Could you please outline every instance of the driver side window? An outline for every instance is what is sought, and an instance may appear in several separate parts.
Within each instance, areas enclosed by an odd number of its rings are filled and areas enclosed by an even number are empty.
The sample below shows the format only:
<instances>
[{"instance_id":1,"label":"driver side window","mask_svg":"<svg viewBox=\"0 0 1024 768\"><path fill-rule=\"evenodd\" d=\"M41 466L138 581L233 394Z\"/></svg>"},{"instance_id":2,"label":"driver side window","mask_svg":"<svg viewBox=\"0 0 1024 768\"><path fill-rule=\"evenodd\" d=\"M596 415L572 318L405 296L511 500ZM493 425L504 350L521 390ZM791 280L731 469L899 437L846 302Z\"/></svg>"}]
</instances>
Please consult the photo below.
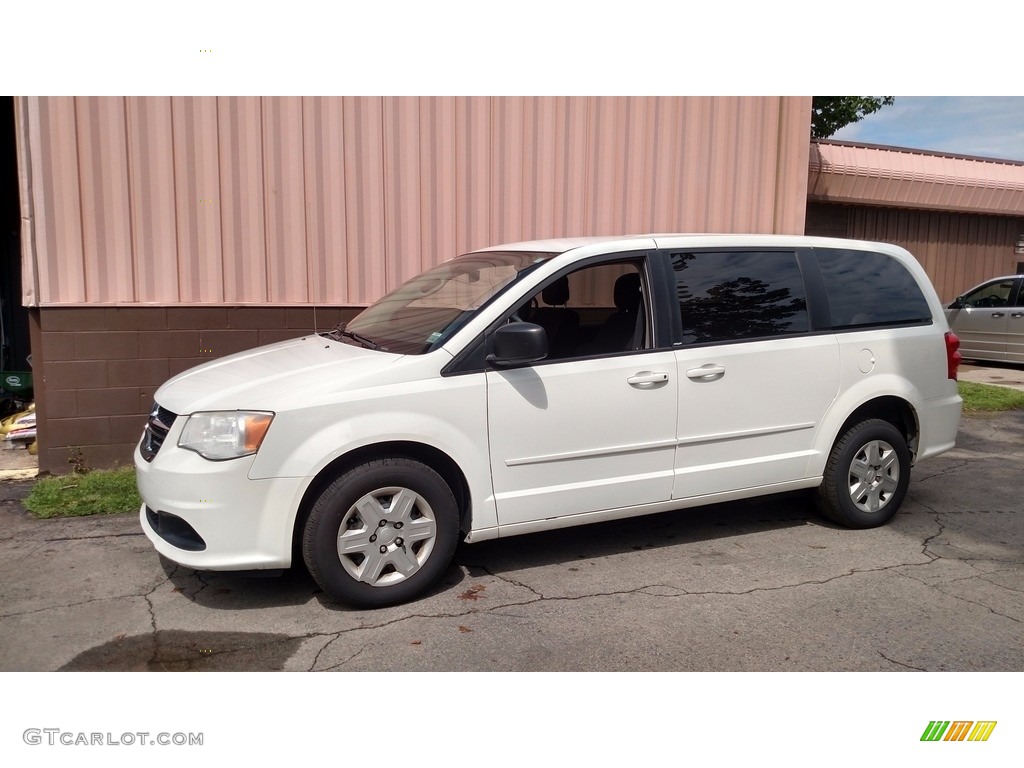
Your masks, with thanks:
<instances>
[{"instance_id":1,"label":"driver side window","mask_svg":"<svg viewBox=\"0 0 1024 768\"><path fill-rule=\"evenodd\" d=\"M515 313L520 319L543 327L547 335L549 351L546 360L559 360L619 353L649 348L652 337L647 309L648 305L641 266L638 261L619 261L587 266L555 279L519 307Z\"/></svg>"},{"instance_id":2,"label":"driver side window","mask_svg":"<svg viewBox=\"0 0 1024 768\"><path fill-rule=\"evenodd\" d=\"M985 285L964 296L963 301L963 306L974 308L1003 307L1007 305L1013 285L1013 280L1006 280Z\"/></svg>"}]
</instances>

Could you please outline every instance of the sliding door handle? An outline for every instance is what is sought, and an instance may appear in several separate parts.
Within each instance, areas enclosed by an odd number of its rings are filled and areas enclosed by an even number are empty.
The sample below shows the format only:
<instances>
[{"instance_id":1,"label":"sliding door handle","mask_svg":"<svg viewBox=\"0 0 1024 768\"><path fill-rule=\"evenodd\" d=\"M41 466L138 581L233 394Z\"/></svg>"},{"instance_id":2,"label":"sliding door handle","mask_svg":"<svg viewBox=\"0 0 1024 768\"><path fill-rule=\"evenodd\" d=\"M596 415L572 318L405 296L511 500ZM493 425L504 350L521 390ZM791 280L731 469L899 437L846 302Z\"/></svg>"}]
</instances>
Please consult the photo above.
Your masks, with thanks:
<instances>
[{"instance_id":1,"label":"sliding door handle","mask_svg":"<svg viewBox=\"0 0 1024 768\"><path fill-rule=\"evenodd\" d=\"M685 375L692 380L701 381L708 381L715 380L724 376L726 369L722 366L714 364L707 364L698 368L688 369Z\"/></svg>"}]
</instances>

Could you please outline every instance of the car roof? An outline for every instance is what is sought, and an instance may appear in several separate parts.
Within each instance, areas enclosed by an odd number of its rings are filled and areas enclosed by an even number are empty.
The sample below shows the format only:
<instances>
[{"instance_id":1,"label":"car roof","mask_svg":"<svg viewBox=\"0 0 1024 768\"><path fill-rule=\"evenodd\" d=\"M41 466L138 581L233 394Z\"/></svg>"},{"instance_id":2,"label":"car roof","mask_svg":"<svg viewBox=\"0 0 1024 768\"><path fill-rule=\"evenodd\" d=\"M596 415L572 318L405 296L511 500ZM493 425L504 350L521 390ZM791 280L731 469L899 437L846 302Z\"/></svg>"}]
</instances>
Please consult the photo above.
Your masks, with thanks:
<instances>
[{"instance_id":1,"label":"car roof","mask_svg":"<svg viewBox=\"0 0 1024 768\"><path fill-rule=\"evenodd\" d=\"M649 235L627 235L625 236L606 236L572 237L525 241L491 246L475 250L473 253L495 251L562 253L576 248L608 242L635 239L649 238Z\"/></svg>"},{"instance_id":2,"label":"car roof","mask_svg":"<svg viewBox=\"0 0 1024 768\"><path fill-rule=\"evenodd\" d=\"M679 239L690 240L701 247L731 246L822 247L841 247L859 250L880 249L893 249L894 245L868 241L798 235L766 234L685 233L647 233L610 236L571 237L524 241L490 246L472 251L476 253L501 251L554 253L559 254L578 248L615 242L627 242L633 240L674 240L673 247L678 247Z\"/></svg>"}]
</instances>

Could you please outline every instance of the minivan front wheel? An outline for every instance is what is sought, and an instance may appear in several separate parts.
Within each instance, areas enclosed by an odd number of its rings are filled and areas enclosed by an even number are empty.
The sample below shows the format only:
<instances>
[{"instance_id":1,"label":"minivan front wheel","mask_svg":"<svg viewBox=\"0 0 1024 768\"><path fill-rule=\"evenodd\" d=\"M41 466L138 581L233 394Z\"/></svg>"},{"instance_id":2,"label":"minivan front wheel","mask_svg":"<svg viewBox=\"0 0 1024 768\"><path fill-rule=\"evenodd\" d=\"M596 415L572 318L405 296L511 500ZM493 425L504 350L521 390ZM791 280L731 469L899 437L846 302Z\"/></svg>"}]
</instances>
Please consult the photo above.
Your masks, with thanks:
<instances>
[{"instance_id":1,"label":"minivan front wheel","mask_svg":"<svg viewBox=\"0 0 1024 768\"><path fill-rule=\"evenodd\" d=\"M903 501L909 484L911 456L904 437L890 422L874 418L853 426L837 440L827 462L822 483L817 492L817 507L827 519L851 528L868 528L883 525L895 515Z\"/></svg>"},{"instance_id":2,"label":"minivan front wheel","mask_svg":"<svg viewBox=\"0 0 1024 768\"><path fill-rule=\"evenodd\" d=\"M325 593L340 601L359 606L378 607L403 602L420 594L437 581L451 562L458 541L459 521L458 508L453 493L442 477L422 463L406 458L376 459L348 470L328 486L313 505L303 532L303 557L312 576Z\"/></svg>"}]
</instances>

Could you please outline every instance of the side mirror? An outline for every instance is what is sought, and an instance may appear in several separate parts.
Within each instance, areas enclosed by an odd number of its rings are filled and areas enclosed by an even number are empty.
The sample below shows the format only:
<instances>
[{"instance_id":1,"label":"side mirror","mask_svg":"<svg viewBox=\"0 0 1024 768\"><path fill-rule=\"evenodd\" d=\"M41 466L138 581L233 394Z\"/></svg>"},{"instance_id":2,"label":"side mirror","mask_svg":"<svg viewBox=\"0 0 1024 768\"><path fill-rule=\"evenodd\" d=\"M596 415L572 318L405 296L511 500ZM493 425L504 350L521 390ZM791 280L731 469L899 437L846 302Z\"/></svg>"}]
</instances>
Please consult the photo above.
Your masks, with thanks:
<instances>
[{"instance_id":1,"label":"side mirror","mask_svg":"<svg viewBox=\"0 0 1024 768\"><path fill-rule=\"evenodd\" d=\"M959 296L949 305L948 309L962 309L965 305L964 301L963 296Z\"/></svg>"},{"instance_id":2,"label":"side mirror","mask_svg":"<svg viewBox=\"0 0 1024 768\"><path fill-rule=\"evenodd\" d=\"M523 322L514 322L499 327L493 335L492 353L487 358L487 362L497 367L522 365L539 361L548 355L548 343L545 328L535 324Z\"/></svg>"}]
</instances>

